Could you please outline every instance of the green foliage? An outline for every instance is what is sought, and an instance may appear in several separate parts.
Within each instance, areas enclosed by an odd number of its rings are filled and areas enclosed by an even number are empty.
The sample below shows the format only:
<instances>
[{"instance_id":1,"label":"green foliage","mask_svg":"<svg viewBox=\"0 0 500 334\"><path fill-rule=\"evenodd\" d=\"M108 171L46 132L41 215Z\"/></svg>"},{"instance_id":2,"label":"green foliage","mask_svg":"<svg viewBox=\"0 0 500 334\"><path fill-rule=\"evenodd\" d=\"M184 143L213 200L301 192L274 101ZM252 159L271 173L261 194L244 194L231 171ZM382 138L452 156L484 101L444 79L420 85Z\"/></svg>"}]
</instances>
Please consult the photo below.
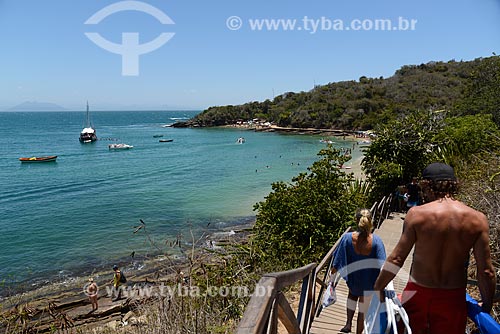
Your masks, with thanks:
<instances>
[{"instance_id":1,"label":"green foliage","mask_svg":"<svg viewBox=\"0 0 500 334\"><path fill-rule=\"evenodd\" d=\"M479 114L460 117L450 117L445 120L445 125L441 132L436 136L435 140L441 143L441 146L445 152L436 152L437 159L442 160L452 165L456 165L460 162L466 162L471 159L475 159L475 155L490 151L496 151L500 146L499 134L497 126L494 122L491 115L485 115Z\"/></svg>"},{"instance_id":2,"label":"green foliage","mask_svg":"<svg viewBox=\"0 0 500 334\"><path fill-rule=\"evenodd\" d=\"M418 177L427 164L436 161L443 161L455 166L471 160L477 159L477 155L492 150L498 149L500 136L496 125L490 115L473 115L458 117L449 116L445 111L431 112L420 111L411 113L405 118L393 121L378 129L377 137L366 151L362 165L369 181L373 184L372 199L376 199L391 192L401 183L406 183L414 176Z\"/></svg>"},{"instance_id":3,"label":"green foliage","mask_svg":"<svg viewBox=\"0 0 500 334\"><path fill-rule=\"evenodd\" d=\"M349 159L330 146L319 153L322 158L309 168L309 173L303 173L292 179L292 183L277 182L272 185L272 191L263 202L257 203L254 209L258 211L253 240L262 257L263 262L273 264L276 268L285 269L294 268L317 260L323 256L332 244L339 236L352 222L355 209L366 205L365 187L355 183L353 176L342 171L339 167Z\"/></svg>"},{"instance_id":4,"label":"green foliage","mask_svg":"<svg viewBox=\"0 0 500 334\"><path fill-rule=\"evenodd\" d=\"M333 83L314 87L311 91L298 93L288 92L263 102L252 102L236 106L211 107L195 117L191 122L192 125L209 126L232 124L239 120L248 120L254 118L264 119L280 126L327 128L337 128L349 130L364 130L373 128L390 120L396 119L410 111L423 110L455 110L458 115L483 113L492 114L497 125L500 118L500 57L489 57L467 62L430 62L426 64L404 66L388 79L360 77L359 81L348 81Z\"/></svg>"},{"instance_id":5,"label":"green foliage","mask_svg":"<svg viewBox=\"0 0 500 334\"><path fill-rule=\"evenodd\" d=\"M467 85L464 100L457 102L456 111L460 114L491 114L495 123L500 126L500 56L495 56L487 58L475 60L477 65L471 73L471 80L469 80Z\"/></svg>"},{"instance_id":6,"label":"green foliage","mask_svg":"<svg viewBox=\"0 0 500 334\"><path fill-rule=\"evenodd\" d=\"M391 121L384 126L377 129L377 137L366 151L362 163L365 174L374 187L371 195L372 201L392 192L401 182L408 182L413 176L417 176L433 157L433 153L438 147L434 139L443 126L443 113L426 111L416 111L403 118Z\"/></svg>"}]
</instances>

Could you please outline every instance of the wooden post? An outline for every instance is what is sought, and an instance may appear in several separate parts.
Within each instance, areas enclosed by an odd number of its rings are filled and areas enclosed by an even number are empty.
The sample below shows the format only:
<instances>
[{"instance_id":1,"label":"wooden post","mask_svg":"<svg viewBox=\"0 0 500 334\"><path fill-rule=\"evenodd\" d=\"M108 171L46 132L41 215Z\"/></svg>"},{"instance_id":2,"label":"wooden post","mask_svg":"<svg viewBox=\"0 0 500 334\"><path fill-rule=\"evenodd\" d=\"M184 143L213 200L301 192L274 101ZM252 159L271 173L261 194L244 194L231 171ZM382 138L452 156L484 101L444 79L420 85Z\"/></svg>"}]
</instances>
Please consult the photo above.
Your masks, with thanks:
<instances>
[{"instance_id":1,"label":"wooden post","mask_svg":"<svg viewBox=\"0 0 500 334\"><path fill-rule=\"evenodd\" d=\"M241 334L260 334L264 332L272 305L274 299L276 294L276 283L277 279L273 277L268 277L264 276L259 281L249 303L246 308L245 313L239 325L236 333Z\"/></svg>"},{"instance_id":2,"label":"wooden post","mask_svg":"<svg viewBox=\"0 0 500 334\"><path fill-rule=\"evenodd\" d=\"M298 325L297 317L295 315L284 295L282 292L279 292L276 299L278 303L278 315L279 319L284 326L287 330L289 334L301 334L300 328Z\"/></svg>"},{"instance_id":3,"label":"wooden post","mask_svg":"<svg viewBox=\"0 0 500 334\"><path fill-rule=\"evenodd\" d=\"M270 312L270 317L269 315L267 330L267 334L277 334L278 330L278 304L276 299L274 299L272 305Z\"/></svg>"}]
</instances>

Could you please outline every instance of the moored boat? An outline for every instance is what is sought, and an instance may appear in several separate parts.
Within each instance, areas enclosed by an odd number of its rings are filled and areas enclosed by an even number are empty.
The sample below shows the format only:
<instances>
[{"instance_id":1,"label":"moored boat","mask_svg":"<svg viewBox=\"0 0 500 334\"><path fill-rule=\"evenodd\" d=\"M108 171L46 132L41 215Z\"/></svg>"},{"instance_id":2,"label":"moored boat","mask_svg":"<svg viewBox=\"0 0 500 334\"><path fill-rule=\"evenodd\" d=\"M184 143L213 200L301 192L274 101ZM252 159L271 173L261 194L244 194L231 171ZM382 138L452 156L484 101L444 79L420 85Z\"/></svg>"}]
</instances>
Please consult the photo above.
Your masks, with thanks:
<instances>
[{"instance_id":1,"label":"moored boat","mask_svg":"<svg viewBox=\"0 0 500 334\"><path fill-rule=\"evenodd\" d=\"M332 144L333 144L335 143L331 140L329 139L325 139L323 138L319 140L321 143Z\"/></svg>"},{"instance_id":2,"label":"moored boat","mask_svg":"<svg viewBox=\"0 0 500 334\"><path fill-rule=\"evenodd\" d=\"M48 162L52 162L56 161L57 157L58 156L42 156L40 157L23 157L19 158L20 161L24 163L29 163Z\"/></svg>"},{"instance_id":3,"label":"moored boat","mask_svg":"<svg viewBox=\"0 0 500 334\"><path fill-rule=\"evenodd\" d=\"M160 139L159 142L171 142L174 140L172 139Z\"/></svg>"},{"instance_id":4,"label":"moored boat","mask_svg":"<svg viewBox=\"0 0 500 334\"><path fill-rule=\"evenodd\" d=\"M126 144L122 143L118 143L120 144L109 144L108 147L110 150L117 149L129 149L134 147L131 145Z\"/></svg>"},{"instance_id":5,"label":"moored boat","mask_svg":"<svg viewBox=\"0 0 500 334\"><path fill-rule=\"evenodd\" d=\"M82 143L88 143L92 142L97 141L97 138L95 129L94 129L90 119L90 115L88 102L87 101L86 118L86 123L83 129L80 134L79 141Z\"/></svg>"}]
</instances>

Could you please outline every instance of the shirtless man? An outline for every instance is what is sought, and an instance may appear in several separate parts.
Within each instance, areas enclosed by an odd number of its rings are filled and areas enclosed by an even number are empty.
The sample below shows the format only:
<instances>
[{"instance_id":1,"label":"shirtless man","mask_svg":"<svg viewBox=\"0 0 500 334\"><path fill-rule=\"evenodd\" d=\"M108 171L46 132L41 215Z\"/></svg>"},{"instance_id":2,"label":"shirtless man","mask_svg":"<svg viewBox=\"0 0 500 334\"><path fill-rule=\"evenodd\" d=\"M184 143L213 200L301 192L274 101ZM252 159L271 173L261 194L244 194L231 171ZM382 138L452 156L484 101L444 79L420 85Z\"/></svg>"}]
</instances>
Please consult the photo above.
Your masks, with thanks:
<instances>
[{"instance_id":1,"label":"shirtless man","mask_svg":"<svg viewBox=\"0 0 500 334\"><path fill-rule=\"evenodd\" d=\"M386 261L374 287L375 291L382 291L394 277L403 264L413 246L415 246L410 277L403 294L402 301L410 319L410 325L414 334L435 333L464 334L467 314L465 299L465 291L467 279L467 265L471 248L476 261L478 284L482 299L482 307L485 312L491 311L496 281L495 273L490 256L488 222L485 215L452 198L457 189L457 183L453 168L443 163L432 163L423 170L422 190L426 204L411 208L406 215L402 234L398 243Z\"/></svg>"}]
</instances>

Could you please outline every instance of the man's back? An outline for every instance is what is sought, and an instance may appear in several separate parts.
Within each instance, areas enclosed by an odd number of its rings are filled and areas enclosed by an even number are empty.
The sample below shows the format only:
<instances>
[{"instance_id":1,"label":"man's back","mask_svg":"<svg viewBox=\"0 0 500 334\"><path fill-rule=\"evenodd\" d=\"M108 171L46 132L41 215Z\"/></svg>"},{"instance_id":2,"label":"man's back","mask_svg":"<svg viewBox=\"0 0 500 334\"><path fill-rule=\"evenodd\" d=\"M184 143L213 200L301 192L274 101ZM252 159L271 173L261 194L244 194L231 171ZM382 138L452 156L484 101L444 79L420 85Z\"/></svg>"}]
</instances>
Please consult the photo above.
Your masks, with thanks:
<instances>
[{"instance_id":1,"label":"man's back","mask_svg":"<svg viewBox=\"0 0 500 334\"><path fill-rule=\"evenodd\" d=\"M408 233L414 233L415 239L415 247L411 275L413 280L420 285L427 287L451 289L465 287L466 283L466 272L470 249L474 247L482 233L488 233L488 224L484 215L456 200L446 197L412 209L408 213L405 220L406 229Z\"/></svg>"},{"instance_id":2,"label":"man's back","mask_svg":"<svg viewBox=\"0 0 500 334\"><path fill-rule=\"evenodd\" d=\"M410 319L410 325L414 333L464 333L466 322L466 306L465 302L466 272L470 249L472 249L476 263L478 284L483 303L483 310L490 313L495 287L495 271L491 261L489 243L489 225L485 215L454 199L453 195L457 193L458 183L452 167L438 161L427 166L422 173L421 189L427 204L410 209L406 216L401 237L386 261L382 270L374 285L374 289L381 292L394 277L403 264L412 248L415 246L410 280L402 293L403 304Z\"/></svg>"}]
</instances>

